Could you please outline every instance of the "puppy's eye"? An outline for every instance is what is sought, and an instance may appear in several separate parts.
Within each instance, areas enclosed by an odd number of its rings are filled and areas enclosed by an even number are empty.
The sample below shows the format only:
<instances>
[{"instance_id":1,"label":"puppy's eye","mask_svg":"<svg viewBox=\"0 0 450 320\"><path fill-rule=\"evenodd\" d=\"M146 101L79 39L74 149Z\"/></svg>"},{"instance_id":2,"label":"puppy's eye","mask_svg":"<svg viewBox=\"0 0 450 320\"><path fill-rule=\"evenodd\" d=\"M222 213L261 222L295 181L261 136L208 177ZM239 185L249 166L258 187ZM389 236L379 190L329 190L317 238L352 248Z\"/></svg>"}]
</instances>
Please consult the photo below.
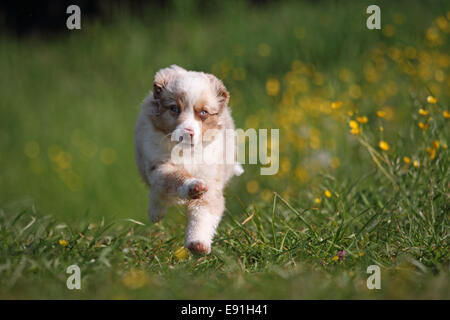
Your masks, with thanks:
<instances>
[{"instance_id":1,"label":"puppy's eye","mask_svg":"<svg viewBox=\"0 0 450 320\"><path fill-rule=\"evenodd\" d=\"M200 118L204 120L205 119L209 116L209 113L205 110L203 110L199 112L199 114Z\"/></svg>"},{"instance_id":2,"label":"puppy's eye","mask_svg":"<svg viewBox=\"0 0 450 320\"><path fill-rule=\"evenodd\" d=\"M173 105L169 107L172 112L178 114L180 113L180 109L177 105Z\"/></svg>"}]
</instances>

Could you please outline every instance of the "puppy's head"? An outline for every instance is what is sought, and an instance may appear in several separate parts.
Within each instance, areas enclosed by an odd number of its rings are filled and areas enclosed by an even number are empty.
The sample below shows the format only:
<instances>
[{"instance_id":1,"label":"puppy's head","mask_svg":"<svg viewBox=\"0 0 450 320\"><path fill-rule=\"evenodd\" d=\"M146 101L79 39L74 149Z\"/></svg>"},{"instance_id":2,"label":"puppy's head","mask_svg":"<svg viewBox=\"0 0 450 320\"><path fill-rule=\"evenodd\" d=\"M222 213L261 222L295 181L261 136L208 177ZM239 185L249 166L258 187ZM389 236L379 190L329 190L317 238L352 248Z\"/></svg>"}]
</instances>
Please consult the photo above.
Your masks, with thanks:
<instances>
[{"instance_id":1,"label":"puppy's head","mask_svg":"<svg viewBox=\"0 0 450 320\"><path fill-rule=\"evenodd\" d=\"M223 111L227 106L229 98L229 94L222 82L213 75L200 72L187 71L180 67L173 65L171 67L162 69L156 73L153 88L153 105L156 110L153 114L152 121L156 128L168 135L172 133L172 140L181 141L184 143L197 144L203 142L203 136L208 133L208 130L221 129L223 124L222 117Z\"/></svg>"}]
</instances>

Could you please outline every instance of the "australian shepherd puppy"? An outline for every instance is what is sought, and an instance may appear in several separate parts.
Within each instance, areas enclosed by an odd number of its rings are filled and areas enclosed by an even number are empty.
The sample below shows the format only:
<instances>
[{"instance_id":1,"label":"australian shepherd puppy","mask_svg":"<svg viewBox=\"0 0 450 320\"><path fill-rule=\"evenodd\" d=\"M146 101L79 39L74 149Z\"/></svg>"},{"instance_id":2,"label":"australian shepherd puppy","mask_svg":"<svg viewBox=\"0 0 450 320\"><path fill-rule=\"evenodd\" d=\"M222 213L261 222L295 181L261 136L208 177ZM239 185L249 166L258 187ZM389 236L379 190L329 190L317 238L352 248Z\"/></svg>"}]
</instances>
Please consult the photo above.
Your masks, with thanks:
<instances>
[{"instance_id":1,"label":"australian shepherd puppy","mask_svg":"<svg viewBox=\"0 0 450 320\"><path fill-rule=\"evenodd\" d=\"M213 75L200 72L188 71L175 65L157 71L154 79L153 90L144 101L137 122L135 132L135 141L136 161L140 174L149 187L149 202L148 211L151 221L156 222L163 218L169 206L177 203L186 205L187 211L186 247L195 253L210 253L212 240L225 208L223 189L232 176L241 174L243 170L240 164L236 162L225 161L227 152L234 152L233 145L225 142L226 132L234 131L234 125L228 105L229 94L222 82Z\"/></svg>"}]
</instances>

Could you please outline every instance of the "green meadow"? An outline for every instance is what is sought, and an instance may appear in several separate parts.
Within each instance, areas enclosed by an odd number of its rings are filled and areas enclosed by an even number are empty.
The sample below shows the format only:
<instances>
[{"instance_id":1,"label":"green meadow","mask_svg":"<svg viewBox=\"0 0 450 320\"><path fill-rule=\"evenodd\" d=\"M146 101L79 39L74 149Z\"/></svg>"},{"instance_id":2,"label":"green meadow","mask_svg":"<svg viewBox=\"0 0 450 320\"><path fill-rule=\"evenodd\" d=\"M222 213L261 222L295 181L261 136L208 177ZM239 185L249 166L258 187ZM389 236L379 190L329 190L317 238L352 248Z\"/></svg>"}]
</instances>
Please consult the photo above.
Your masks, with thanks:
<instances>
[{"instance_id":1,"label":"green meadow","mask_svg":"<svg viewBox=\"0 0 450 320\"><path fill-rule=\"evenodd\" d=\"M54 34L36 33L21 38L2 33L0 41L0 299L33 298L54 299L449 299L449 131L450 3L446 1L376 1L381 9L381 30L366 29L368 1L294 1L261 3L175 1L165 6L150 5L138 13L119 8L111 11L106 20L82 16L82 29ZM225 191L227 208L209 256L193 256L184 250L185 210L174 206L160 223L152 225L147 216L147 189L138 176L134 158L134 126L142 101L151 89L155 71L172 64L213 74L222 79L230 94L230 105L237 128L280 129L280 139L270 147L279 149L278 174L260 176L260 165L244 164L245 174L234 178ZM66 267L75 264L81 268L81 290L68 290ZM381 267L381 289L369 290L366 284L369 265Z\"/></svg>"}]
</instances>

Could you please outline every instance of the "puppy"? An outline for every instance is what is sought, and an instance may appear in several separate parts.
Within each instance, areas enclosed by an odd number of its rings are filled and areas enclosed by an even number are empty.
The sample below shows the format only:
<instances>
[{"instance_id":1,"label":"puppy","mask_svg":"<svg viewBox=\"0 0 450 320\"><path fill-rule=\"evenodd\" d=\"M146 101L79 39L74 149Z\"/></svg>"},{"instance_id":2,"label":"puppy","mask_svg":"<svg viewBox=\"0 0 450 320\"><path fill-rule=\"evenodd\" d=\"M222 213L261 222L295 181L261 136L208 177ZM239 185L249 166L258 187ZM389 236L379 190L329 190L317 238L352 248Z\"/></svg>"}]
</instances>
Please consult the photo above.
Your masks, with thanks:
<instances>
[{"instance_id":1,"label":"puppy","mask_svg":"<svg viewBox=\"0 0 450 320\"><path fill-rule=\"evenodd\" d=\"M226 131L234 130L234 125L228 105L229 94L223 83L213 75L200 72L188 71L174 64L157 72L154 79L153 90L144 101L136 124L135 139L136 162L141 176L150 188L148 212L151 221L156 222L163 218L169 205L184 204L187 208L186 247L193 252L210 254L212 241L225 207L223 190L230 178L243 172L242 166L235 161L224 161L227 152L234 152L233 146L225 142ZM188 161L181 161L173 155L195 155ZM202 157L198 157L200 149Z\"/></svg>"}]
</instances>

